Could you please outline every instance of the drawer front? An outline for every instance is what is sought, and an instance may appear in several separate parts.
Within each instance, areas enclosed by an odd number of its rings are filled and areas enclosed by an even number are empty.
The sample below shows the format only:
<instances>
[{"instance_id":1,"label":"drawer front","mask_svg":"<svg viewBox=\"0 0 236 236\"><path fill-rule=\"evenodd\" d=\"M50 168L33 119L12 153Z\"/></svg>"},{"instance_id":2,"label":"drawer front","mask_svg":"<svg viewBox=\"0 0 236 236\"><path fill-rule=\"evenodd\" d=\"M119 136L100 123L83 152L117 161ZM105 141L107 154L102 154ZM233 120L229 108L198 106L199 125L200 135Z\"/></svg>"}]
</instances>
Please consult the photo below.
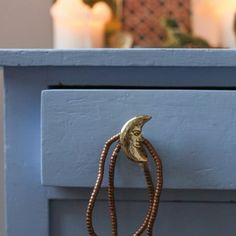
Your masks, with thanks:
<instances>
[{"instance_id":1,"label":"drawer front","mask_svg":"<svg viewBox=\"0 0 236 236\"><path fill-rule=\"evenodd\" d=\"M236 163L236 93L232 91L182 90L44 90L42 94L42 183L46 185L70 187L90 187L94 185L97 173L99 156L104 143L109 137L119 132L124 123L135 115L148 114L154 118L145 125L143 132L145 137L149 139L157 149L163 161L164 173L164 188L169 189L236 189L236 173L235 169ZM145 188L145 180L140 167L129 160L121 153L117 165L115 182L117 187L124 188ZM107 186L107 175L105 175L104 186ZM154 164L150 164L154 173Z\"/></svg>"}]
</instances>

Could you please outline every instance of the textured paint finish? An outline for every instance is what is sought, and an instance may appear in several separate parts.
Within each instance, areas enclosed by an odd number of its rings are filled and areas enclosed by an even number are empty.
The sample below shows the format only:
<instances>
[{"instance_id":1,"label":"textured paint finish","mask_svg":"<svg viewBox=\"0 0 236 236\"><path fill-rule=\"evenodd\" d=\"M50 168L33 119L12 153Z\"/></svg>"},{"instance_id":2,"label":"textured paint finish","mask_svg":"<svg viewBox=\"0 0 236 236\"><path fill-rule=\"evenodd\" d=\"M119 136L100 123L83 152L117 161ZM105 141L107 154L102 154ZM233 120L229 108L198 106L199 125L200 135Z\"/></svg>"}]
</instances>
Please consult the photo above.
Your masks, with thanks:
<instances>
[{"instance_id":1,"label":"textured paint finish","mask_svg":"<svg viewBox=\"0 0 236 236\"><path fill-rule=\"evenodd\" d=\"M47 90L42 93L42 176L44 185L61 186L68 186L89 187L93 186L96 177L99 154L105 141L112 135L118 133L124 122L136 115L149 114L154 118L144 127L144 134L157 148L163 161L164 171L164 187L168 189L236 189L235 161L236 145L236 93L232 91L156 90ZM124 188L143 188L145 184L141 169L125 158L120 156L116 173L116 186Z\"/></svg>"},{"instance_id":2,"label":"textured paint finish","mask_svg":"<svg viewBox=\"0 0 236 236\"><path fill-rule=\"evenodd\" d=\"M5 136L4 140L5 156L5 181L6 197L5 201L6 207L6 236L48 236L48 201L46 192L46 188L40 187L40 150L39 142L40 132L40 90L46 87L40 79L46 76L44 71L38 71L32 74L25 71L19 71L15 73L11 70L4 70L5 78Z\"/></svg>"},{"instance_id":3,"label":"textured paint finish","mask_svg":"<svg viewBox=\"0 0 236 236\"><path fill-rule=\"evenodd\" d=\"M223 51L229 64L224 67L188 67L189 61L182 67L130 67L125 65L120 67L102 66L103 60L96 62L98 66L85 67L81 66L74 66L82 62L78 59L78 52L63 52L63 59L55 53L55 57L46 53L41 56L39 62L37 58L42 51L34 51L24 54L13 52L5 54L4 61L12 65L20 65L15 67L5 67L5 149L6 227L6 236L71 236L75 233L80 236L88 235L83 231L85 226L84 222L84 207L91 192L91 188L70 188L46 187L41 184L40 149L40 97L41 91L47 89L49 85L65 84L70 85L91 85L102 89L106 86L136 86L140 88L147 86L158 88L169 87L185 88L190 86L195 87L207 88L208 86L221 88L230 87L235 88L236 82L235 78L236 68L232 67L226 67L231 64L230 60L232 51ZM232 225L235 221L235 211L236 191L182 190L164 190L161 201L167 206L161 209L162 220L159 224L165 234L173 236L206 235L220 236L224 235L231 236L235 231ZM148 198L146 191L142 189L119 189L116 193L116 199L126 208L140 202L137 217L133 219L132 226L129 220L129 227L136 228L138 217L146 211L146 202L142 202ZM103 202L106 198L107 189L102 189L99 199ZM104 216L101 216L101 225L106 231L108 226ZM86 63L95 64L92 57L86 59ZM44 64L48 66L40 67L34 65ZM124 60L117 54L117 60ZM63 66L49 66L54 63ZM178 201L178 207L174 207L176 201ZM223 56L216 59L222 61ZM70 66L64 68L65 63ZM30 66L21 66L25 63ZM0 56L1 65L3 57ZM15 56L14 64L11 62ZM169 223L169 219L174 220ZM192 233L192 229L197 230Z\"/></svg>"},{"instance_id":4,"label":"textured paint finish","mask_svg":"<svg viewBox=\"0 0 236 236\"><path fill-rule=\"evenodd\" d=\"M5 205L4 202L4 161L3 154L4 156L3 134L3 71L1 67L0 69L0 210L0 235L3 236L4 236L4 227L5 229L4 222Z\"/></svg>"},{"instance_id":5,"label":"textured paint finish","mask_svg":"<svg viewBox=\"0 0 236 236\"><path fill-rule=\"evenodd\" d=\"M153 235L158 236L219 236L225 235L230 236L235 236L236 227L235 224L235 220L236 204L198 203L176 203L164 202L160 204L159 214L155 226ZM50 236L86 236L87 234L83 218L80 218L81 213L85 213L86 205L86 201L52 201L50 205L52 221L51 222L51 227ZM143 218L144 212L147 207L147 202L139 201L126 202L122 201L117 201L117 210L119 218L119 235L126 236L130 236L137 229L137 225L141 223ZM94 220L95 225L98 235L105 236L111 236L111 231L110 222L108 216L107 207L107 203L99 200L94 211L95 215Z\"/></svg>"},{"instance_id":6,"label":"textured paint finish","mask_svg":"<svg viewBox=\"0 0 236 236\"><path fill-rule=\"evenodd\" d=\"M101 49L79 50L42 50L0 50L0 66L75 66L125 66L123 67L132 66L138 66L142 67L149 66L168 66L193 67L191 66L200 67L236 67L236 50L222 49L161 49Z\"/></svg>"}]
</instances>

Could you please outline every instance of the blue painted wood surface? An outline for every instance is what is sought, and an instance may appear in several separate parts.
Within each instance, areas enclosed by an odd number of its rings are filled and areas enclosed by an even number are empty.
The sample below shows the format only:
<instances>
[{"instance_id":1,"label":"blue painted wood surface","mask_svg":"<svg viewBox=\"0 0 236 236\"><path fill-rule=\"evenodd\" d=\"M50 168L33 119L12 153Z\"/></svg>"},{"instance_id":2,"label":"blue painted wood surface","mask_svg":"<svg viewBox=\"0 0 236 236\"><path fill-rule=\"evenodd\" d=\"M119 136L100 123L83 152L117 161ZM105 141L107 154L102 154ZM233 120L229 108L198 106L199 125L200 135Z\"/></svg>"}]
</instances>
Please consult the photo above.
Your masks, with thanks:
<instances>
[{"instance_id":1,"label":"blue painted wood surface","mask_svg":"<svg viewBox=\"0 0 236 236\"><path fill-rule=\"evenodd\" d=\"M213 203L185 203L163 202L160 206L157 225L156 223L153 234L155 236L183 236L220 236L224 235L231 236L235 236L235 223L236 215L235 217L236 206L225 203L221 204ZM53 201L50 206L53 225L50 232L50 236L83 236L87 235L85 226L83 220L80 216L80 211L85 212L86 206L86 201ZM145 210L147 206L147 202L131 201L132 202L117 201L117 212L120 217L118 223L119 227L118 232L120 236L131 236L137 228L137 225L141 224ZM111 236L111 229L107 209L107 204L99 200L94 212L95 218L94 222L97 234L101 236Z\"/></svg>"},{"instance_id":2,"label":"blue painted wood surface","mask_svg":"<svg viewBox=\"0 0 236 236\"><path fill-rule=\"evenodd\" d=\"M235 91L203 91L193 90L189 91L179 90L47 90L42 93L42 170L43 184L55 186L74 187L93 187L96 178L99 156L105 141L114 134L119 133L122 126L125 122L136 115L145 114L150 114L153 118L144 128L144 134L153 144L157 149L163 161L164 171L164 188L169 189L236 189L235 155L236 151L236 95ZM122 188L142 188L146 186L141 168L121 155L118 162L116 173L116 186ZM152 171L155 175L155 164L151 162ZM105 186L107 186L107 176L105 176Z\"/></svg>"},{"instance_id":3,"label":"blue painted wood surface","mask_svg":"<svg viewBox=\"0 0 236 236\"><path fill-rule=\"evenodd\" d=\"M77 52L63 52L61 57L53 56L54 52L50 55L36 51L24 54L13 51L0 56L0 64L10 66L4 68L5 72L5 138L6 216L6 236L73 236L74 232L81 236L87 235L83 221L85 213L84 209L91 190L90 188L76 188L46 187L41 185L40 148L40 97L41 91L46 89L51 85L63 84L68 85L90 85L102 88L107 85L115 87L119 85L144 87L149 86L160 89L164 87L179 88L209 88L235 88L236 82L235 78L236 68L232 67L232 55L234 51L223 51L224 56L218 58L221 62L215 68L209 67L191 67L189 60L181 67L162 67L156 66L139 68L125 65L120 67L101 66L87 67L80 66L81 61L77 59L81 54ZM163 229L161 236L172 236L207 235L222 236L222 228L225 235L230 236L236 232L235 219L235 213L236 191L167 190L162 194L162 202L167 207L162 207L160 216L162 220L158 230ZM145 190L129 189L119 189L116 194L116 199L121 202L124 210L132 203L141 202L139 210L140 214L145 213L147 195ZM138 213L133 220L131 227L136 228L140 216ZM103 203L106 199L106 191L105 188L99 198ZM107 230L108 224L102 220L102 227ZM201 59L201 52L198 57L192 58L195 62ZM114 56L112 60L122 60L120 56ZM220 58L229 58L223 62ZM151 55L147 53L146 60ZM182 60L176 57L172 60ZM89 64L89 59L85 62Z\"/></svg>"},{"instance_id":4,"label":"blue painted wood surface","mask_svg":"<svg viewBox=\"0 0 236 236\"><path fill-rule=\"evenodd\" d=\"M139 49L89 49L67 50L41 49L12 49L14 50L6 49L0 49L0 65L7 66L100 66L117 66L128 67L132 66L145 67L149 66L184 67L236 67L236 50L228 49L196 49L192 50L186 49L168 49L164 48L160 49Z\"/></svg>"}]
</instances>

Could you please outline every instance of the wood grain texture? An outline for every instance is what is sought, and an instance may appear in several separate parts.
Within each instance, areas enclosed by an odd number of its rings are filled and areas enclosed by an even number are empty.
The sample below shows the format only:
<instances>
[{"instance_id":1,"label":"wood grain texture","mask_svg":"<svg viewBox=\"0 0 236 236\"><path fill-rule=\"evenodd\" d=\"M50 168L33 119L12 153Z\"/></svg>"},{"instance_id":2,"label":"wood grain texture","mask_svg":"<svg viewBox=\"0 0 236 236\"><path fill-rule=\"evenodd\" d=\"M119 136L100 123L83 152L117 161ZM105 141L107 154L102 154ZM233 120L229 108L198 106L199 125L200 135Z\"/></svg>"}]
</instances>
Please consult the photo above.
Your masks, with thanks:
<instances>
[{"instance_id":1,"label":"wood grain texture","mask_svg":"<svg viewBox=\"0 0 236 236\"><path fill-rule=\"evenodd\" d=\"M134 116L142 114L148 114L154 117L145 127L144 132L145 137L149 139L158 150L163 161L164 173L164 188L169 189L236 189L235 177L236 127L236 95L235 91L153 90L47 90L42 93L42 180L45 185L73 187L93 187L96 176L99 154L104 143L109 137L119 132L122 126L126 121ZM143 188L145 183L141 169L121 155L118 159L115 183L117 187L126 188ZM108 186L106 180L104 186Z\"/></svg>"},{"instance_id":2,"label":"wood grain texture","mask_svg":"<svg viewBox=\"0 0 236 236\"><path fill-rule=\"evenodd\" d=\"M121 49L94 49L74 50L32 49L28 50L16 49L8 50L10 49L0 49L0 66L125 66L123 67L132 66L138 66L142 67L149 66L158 66L197 67L236 67L236 51L232 49L127 49L129 50Z\"/></svg>"}]
</instances>

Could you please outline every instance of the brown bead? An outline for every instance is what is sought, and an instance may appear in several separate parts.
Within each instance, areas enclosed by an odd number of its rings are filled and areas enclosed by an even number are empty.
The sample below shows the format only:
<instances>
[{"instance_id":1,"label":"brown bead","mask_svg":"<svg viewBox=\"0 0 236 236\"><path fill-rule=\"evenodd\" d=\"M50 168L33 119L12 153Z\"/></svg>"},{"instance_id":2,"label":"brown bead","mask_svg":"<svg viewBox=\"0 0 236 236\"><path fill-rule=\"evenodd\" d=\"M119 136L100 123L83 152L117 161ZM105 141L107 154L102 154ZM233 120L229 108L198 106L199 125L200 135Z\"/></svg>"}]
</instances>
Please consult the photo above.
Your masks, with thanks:
<instances>
[{"instance_id":1,"label":"brown bead","mask_svg":"<svg viewBox=\"0 0 236 236\"><path fill-rule=\"evenodd\" d=\"M151 174L147 163L143 163L143 168L148 190L149 196L149 206L147 214L142 224L139 228L132 236L139 236L146 230L146 236L152 236L153 227L157 214L159 206L160 197L162 189L163 182L162 169L162 164L158 154L152 145L148 140L144 139L143 142L149 152L154 160L156 165L156 189L154 187ZM110 147L112 143L113 143L119 139L119 133L107 141L102 151L99 163L98 174L96 182L88 204L86 216L86 221L88 232L90 236L97 236L93 228L92 215L96 199L102 183L104 173L104 169L106 157ZM112 227L112 236L118 236L116 208L115 206L114 187L114 183L115 167L119 151L120 151L121 147L120 143L118 142L115 147L110 159L109 172L108 198L110 214L111 221Z\"/></svg>"}]
</instances>

